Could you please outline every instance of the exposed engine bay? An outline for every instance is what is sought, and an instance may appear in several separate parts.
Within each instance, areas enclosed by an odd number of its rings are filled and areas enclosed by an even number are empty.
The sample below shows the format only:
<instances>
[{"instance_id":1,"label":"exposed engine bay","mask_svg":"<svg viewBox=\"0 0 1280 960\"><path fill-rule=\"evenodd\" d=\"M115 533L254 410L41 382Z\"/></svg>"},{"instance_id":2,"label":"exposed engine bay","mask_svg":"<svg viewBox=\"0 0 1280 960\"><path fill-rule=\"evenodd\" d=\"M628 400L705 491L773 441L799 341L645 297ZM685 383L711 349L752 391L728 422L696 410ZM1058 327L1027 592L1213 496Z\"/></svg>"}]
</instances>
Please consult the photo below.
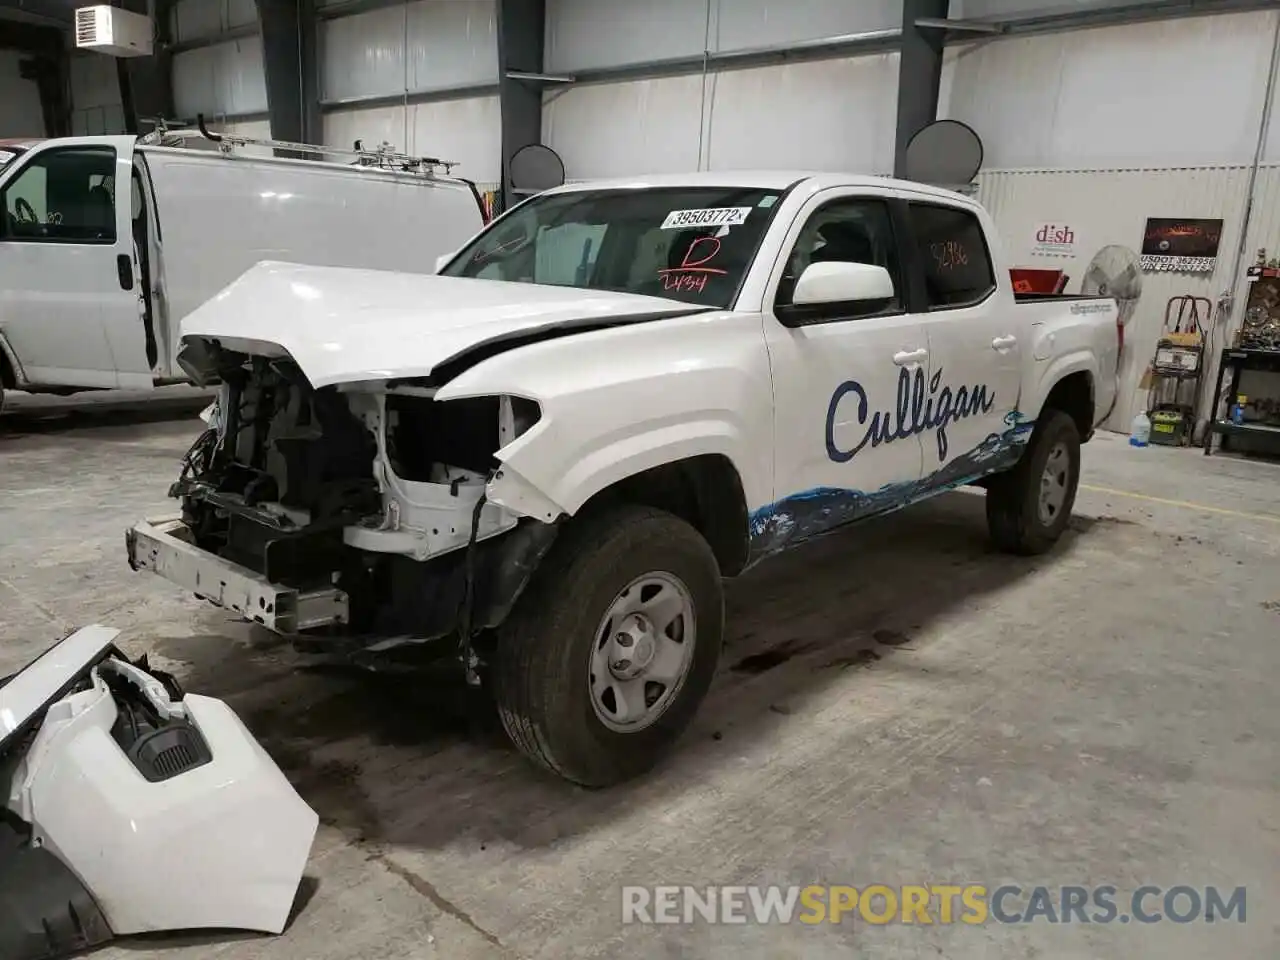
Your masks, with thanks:
<instances>
[{"instance_id":1,"label":"exposed engine bay","mask_svg":"<svg viewBox=\"0 0 1280 960\"><path fill-rule=\"evenodd\" d=\"M181 523L168 529L163 544L136 528L129 535L131 562L187 584L198 594L282 633L332 638L357 648L460 638L465 646L474 633L500 624L555 535L555 525L527 519L485 499L486 484L500 466L494 454L539 420L538 404L521 398L489 397L437 402L430 383L379 381L313 389L291 358L248 355L198 340L188 348L222 383L206 429L184 458L181 476L169 493L182 503ZM211 591L208 570L187 570L197 559L179 556L172 537L228 563L230 578L250 584L238 593L221 574Z\"/></svg>"},{"instance_id":2,"label":"exposed engine bay","mask_svg":"<svg viewBox=\"0 0 1280 960\"><path fill-rule=\"evenodd\" d=\"M236 716L222 701L184 693L172 677L149 666L145 658L132 662L115 647L117 630L93 625L70 634L19 673L0 682L0 955L7 960L40 960L67 955L120 936L171 930L219 928L279 933L286 927L319 820Z\"/></svg>"}]
</instances>

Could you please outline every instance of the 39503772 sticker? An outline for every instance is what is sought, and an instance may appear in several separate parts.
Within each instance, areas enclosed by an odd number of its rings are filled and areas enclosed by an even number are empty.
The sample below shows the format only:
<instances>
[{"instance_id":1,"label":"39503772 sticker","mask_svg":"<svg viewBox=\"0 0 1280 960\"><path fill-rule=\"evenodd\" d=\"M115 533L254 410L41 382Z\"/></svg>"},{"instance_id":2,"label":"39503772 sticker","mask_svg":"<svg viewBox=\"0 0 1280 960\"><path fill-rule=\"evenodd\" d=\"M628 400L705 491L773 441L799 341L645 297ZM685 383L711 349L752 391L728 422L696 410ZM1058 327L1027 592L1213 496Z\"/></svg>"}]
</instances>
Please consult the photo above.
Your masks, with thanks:
<instances>
[{"instance_id":1,"label":"39503772 sticker","mask_svg":"<svg viewBox=\"0 0 1280 960\"><path fill-rule=\"evenodd\" d=\"M748 207L735 207L731 208L709 208L671 211L661 225L661 229L679 229L695 227L711 227L741 225L745 222L752 208Z\"/></svg>"}]
</instances>

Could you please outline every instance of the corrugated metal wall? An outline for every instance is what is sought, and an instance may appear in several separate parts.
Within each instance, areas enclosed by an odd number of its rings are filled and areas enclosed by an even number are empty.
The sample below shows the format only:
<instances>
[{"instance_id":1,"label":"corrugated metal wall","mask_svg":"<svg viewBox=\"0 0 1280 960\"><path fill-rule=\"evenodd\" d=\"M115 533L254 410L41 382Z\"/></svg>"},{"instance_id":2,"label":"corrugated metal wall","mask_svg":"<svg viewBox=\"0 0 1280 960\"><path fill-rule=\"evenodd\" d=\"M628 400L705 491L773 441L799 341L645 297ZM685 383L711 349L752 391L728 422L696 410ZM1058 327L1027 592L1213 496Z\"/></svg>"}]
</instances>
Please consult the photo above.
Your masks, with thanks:
<instances>
[{"instance_id":1,"label":"corrugated metal wall","mask_svg":"<svg viewBox=\"0 0 1280 960\"><path fill-rule=\"evenodd\" d=\"M1147 217L1193 217L1222 218L1225 224L1215 272L1208 274L1145 273L1141 301L1128 328L1120 400L1108 426L1127 431L1131 418L1145 406L1146 392L1139 389L1140 378L1153 353L1169 298L1185 295L1204 296L1217 303L1223 293L1232 293L1242 305L1248 286L1232 270L1248 195L1249 168L1248 164L1167 169L1141 168L1129 169L984 171L980 176L978 198L993 213L1010 265L1061 267L1071 277L1068 290L1075 293L1094 254L1107 244L1119 244L1139 250ZM1280 254L1280 163L1269 163L1260 168L1246 246L1245 267L1261 246ZM1046 224L1069 227L1075 236L1073 256L1047 259L1036 255L1036 233ZM1215 325L1215 352L1227 343L1234 328ZM1241 309L1236 309L1229 322L1237 325ZM1204 398L1212 388L1205 383Z\"/></svg>"},{"instance_id":2,"label":"corrugated metal wall","mask_svg":"<svg viewBox=\"0 0 1280 960\"><path fill-rule=\"evenodd\" d=\"M175 108L180 116L190 118L201 112L213 117L266 112L267 104L261 40L257 36L179 52L174 56L172 65ZM175 42L180 43L219 35L229 30L255 24L258 18L254 0L178 0L170 12L170 34Z\"/></svg>"},{"instance_id":3,"label":"corrugated metal wall","mask_svg":"<svg viewBox=\"0 0 1280 960\"><path fill-rule=\"evenodd\" d=\"M11 137L41 137L46 133L38 90L35 83L20 77L19 61L25 57L20 51L0 49L0 138Z\"/></svg>"},{"instance_id":4,"label":"corrugated metal wall","mask_svg":"<svg viewBox=\"0 0 1280 960\"><path fill-rule=\"evenodd\" d=\"M500 161L500 117L496 95L392 105L361 106L360 100L427 93L465 86L497 83L496 9L493 0L421 0L322 22L320 27L321 97L330 106L325 119L325 141L336 146L349 146L356 138L372 142L388 141L400 149L461 161L461 174L480 180L497 180ZM351 106L332 110L333 104Z\"/></svg>"},{"instance_id":5,"label":"corrugated metal wall","mask_svg":"<svg viewBox=\"0 0 1280 960\"><path fill-rule=\"evenodd\" d=\"M72 114L71 119L71 131L73 135L119 134L125 132L125 120L118 75L116 59L99 53L82 53L71 56L69 65Z\"/></svg>"},{"instance_id":6,"label":"corrugated metal wall","mask_svg":"<svg viewBox=\"0 0 1280 960\"><path fill-rule=\"evenodd\" d=\"M562 155L571 179L681 170L757 167L798 167L871 171L891 169L897 82L897 55L873 56L660 79L580 86L548 92L544 102L544 140ZM899 0L646 0L549 0L547 14L547 70L566 72L601 67L847 35L900 26Z\"/></svg>"},{"instance_id":7,"label":"corrugated metal wall","mask_svg":"<svg viewBox=\"0 0 1280 960\"><path fill-rule=\"evenodd\" d=\"M732 51L850 34L901 26L900 0L710 0L548 0L546 24L546 66L549 72L565 72L675 58L710 51Z\"/></svg>"},{"instance_id":8,"label":"corrugated metal wall","mask_svg":"<svg viewBox=\"0 0 1280 960\"><path fill-rule=\"evenodd\" d=\"M1253 161L1278 10L1095 29L982 42L949 51L940 115L968 122L984 140L988 168L1052 167L1171 166ZM1280 159L1280 125L1272 124L1269 159Z\"/></svg>"},{"instance_id":9,"label":"corrugated metal wall","mask_svg":"<svg viewBox=\"0 0 1280 960\"><path fill-rule=\"evenodd\" d=\"M250 37L177 53L173 59L173 86L175 107L179 116L191 118L200 112L213 117L261 113L267 111L267 99L262 60L262 45L260 37Z\"/></svg>"},{"instance_id":10,"label":"corrugated metal wall","mask_svg":"<svg viewBox=\"0 0 1280 960\"><path fill-rule=\"evenodd\" d=\"M182 42L198 38L214 36L232 29L256 23L257 15L255 0L177 0L170 12L170 35L175 41Z\"/></svg>"}]
</instances>

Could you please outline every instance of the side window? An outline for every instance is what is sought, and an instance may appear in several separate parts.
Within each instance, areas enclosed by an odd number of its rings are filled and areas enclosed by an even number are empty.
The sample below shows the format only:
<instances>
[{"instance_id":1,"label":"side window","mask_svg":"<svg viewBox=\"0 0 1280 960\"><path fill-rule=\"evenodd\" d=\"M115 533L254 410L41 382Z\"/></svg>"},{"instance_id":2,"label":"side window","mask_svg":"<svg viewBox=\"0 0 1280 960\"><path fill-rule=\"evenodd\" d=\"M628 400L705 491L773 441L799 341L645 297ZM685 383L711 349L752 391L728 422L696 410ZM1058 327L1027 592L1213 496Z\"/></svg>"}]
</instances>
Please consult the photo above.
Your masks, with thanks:
<instances>
[{"instance_id":1,"label":"side window","mask_svg":"<svg viewBox=\"0 0 1280 960\"><path fill-rule=\"evenodd\" d=\"M112 148L85 146L52 150L36 155L3 191L4 235L17 240L74 243L113 243L116 238L114 187L115 152Z\"/></svg>"},{"instance_id":2,"label":"side window","mask_svg":"<svg viewBox=\"0 0 1280 960\"><path fill-rule=\"evenodd\" d=\"M806 268L814 263L834 261L869 264L884 267L893 279L895 299L879 312L894 313L903 311L901 274L889 208L885 201L863 198L835 201L817 210L803 227L789 258L775 298L775 306L789 305L797 281Z\"/></svg>"},{"instance_id":3,"label":"side window","mask_svg":"<svg viewBox=\"0 0 1280 960\"><path fill-rule=\"evenodd\" d=\"M910 205L911 227L923 270L927 305L929 309L957 308L978 303L995 290L996 284L989 253L979 220L970 211L949 207L914 203Z\"/></svg>"}]
</instances>

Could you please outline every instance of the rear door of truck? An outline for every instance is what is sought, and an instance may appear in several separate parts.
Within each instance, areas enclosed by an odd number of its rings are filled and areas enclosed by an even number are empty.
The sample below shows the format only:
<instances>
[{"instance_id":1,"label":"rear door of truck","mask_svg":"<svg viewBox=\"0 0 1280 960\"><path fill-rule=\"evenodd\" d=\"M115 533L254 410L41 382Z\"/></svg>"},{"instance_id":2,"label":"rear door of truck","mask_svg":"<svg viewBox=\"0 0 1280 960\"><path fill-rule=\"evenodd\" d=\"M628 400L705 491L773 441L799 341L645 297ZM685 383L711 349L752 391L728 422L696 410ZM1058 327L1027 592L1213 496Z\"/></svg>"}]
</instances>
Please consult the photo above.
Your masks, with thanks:
<instances>
[{"instance_id":1,"label":"rear door of truck","mask_svg":"<svg viewBox=\"0 0 1280 960\"><path fill-rule=\"evenodd\" d=\"M0 327L22 367L25 379L33 384L84 387L147 387L153 384L139 304L131 225L131 175L134 141L132 136L52 138L33 147L5 166L0 182Z\"/></svg>"},{"instance_id":2,"label":"rear door of truck","mask_svg":"<svg viewBox=\"0 0 1280 960\"><path fill-rule=\"evenodd\" d=\"M977 208L923 196L907 199L905 227L910 250L915 254L913 309L924 326L928 341L928 381L923 403L939 425L925 441L925 476L932 474L961 457L976 453L993 437L1009 431L1020 400L1023 360L1027 348L1009 283L987 238L988 221Z\"/></svg>"}]
</instances>

